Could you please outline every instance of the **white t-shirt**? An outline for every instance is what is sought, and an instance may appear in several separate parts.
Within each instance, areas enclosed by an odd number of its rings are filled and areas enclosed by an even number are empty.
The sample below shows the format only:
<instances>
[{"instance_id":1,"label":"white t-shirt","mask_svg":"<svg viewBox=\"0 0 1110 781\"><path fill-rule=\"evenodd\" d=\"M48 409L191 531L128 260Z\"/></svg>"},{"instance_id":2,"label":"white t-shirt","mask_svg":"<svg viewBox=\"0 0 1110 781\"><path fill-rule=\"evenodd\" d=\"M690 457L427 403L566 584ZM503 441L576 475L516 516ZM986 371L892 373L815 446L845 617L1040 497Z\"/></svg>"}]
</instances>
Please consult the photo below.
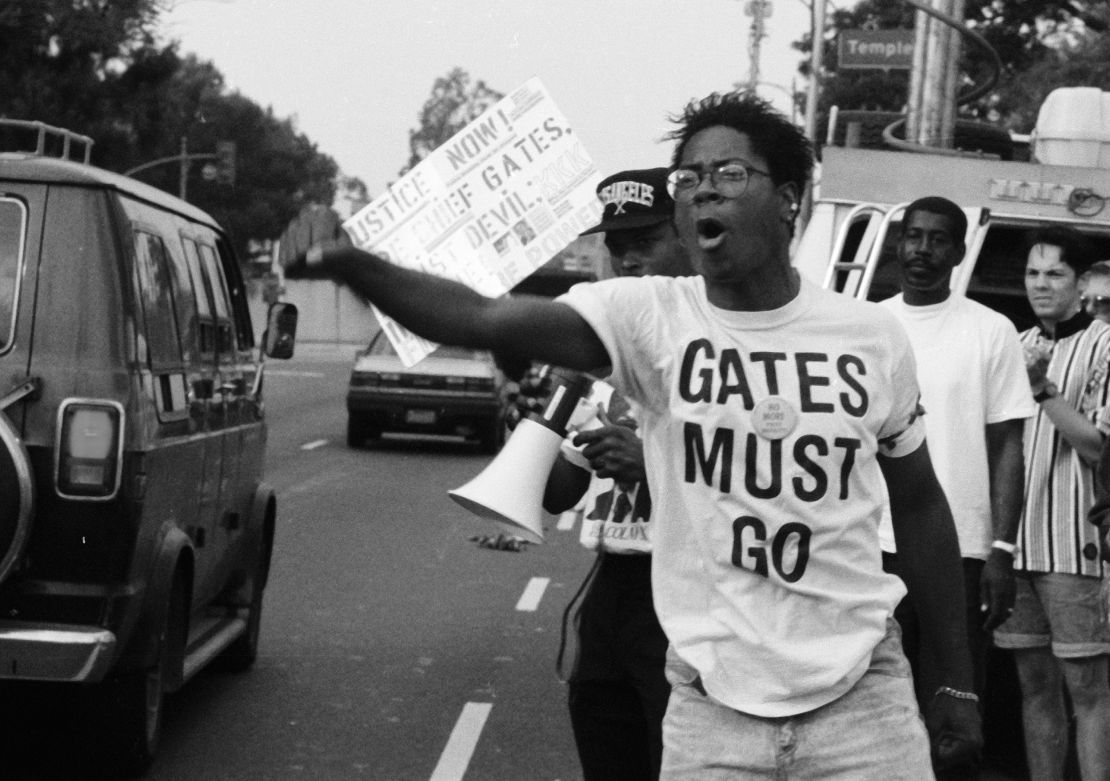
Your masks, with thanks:
<instances>
[{"instance_id":1,"label":"white t-shirt","mask_svg":"<svg viewBox=\"0 0 1110 781\"><path fill-rule=\"evenodd\" d=\"M962 557L986 559L990 551L993 533L985 425L1009 420L1029 418L1036 413L1017 330L1005 316L965 297L953 295L939 305L907 306L901 294L880 303L904 326L915 354L927 441L933 466L953 513ZM895 551L889 508L885 509L879 537L885 551Z\"/></svg>"},{"instance_id":2,"label":"white t-shirt","mask_svg":"<svg viewBox=\"0 0 1110 781\"><path fill-rule=\"evenodd\" d=\"M645 554L651 552L650 522L651 502L649 490L645 482L623 487L610 478L602 478L591 472L590 479L584 497L580 541L584 548L618 554ZM613 423L622 418L638 419L634 406L615 395L613 387L604 381L595 380L588 395L579 404L579 409L571 419L573 429L562 445L562 452L568 460L589 471L589 465L582 460L580 447L573 445L573 439L580 428L589 427L596 418L598 406L603 405Z\"/></svg>"},{"instance_id":3,"label":"white t-shirt","mask_svg":"<svg viewBox=\"0 0 1110 781\"><path fill-rule=\"evenodd\" d=\"M799 295L782 308L764 312L735 312L709 305L701 277L645 277L578 285L560 298L586 318L606 347L613 363L610 383L639 405L647 471L653 502L653 589L657 614L678 655L698 670L707 693L734 709L765 717L784 717L811 710L841 697L863 675L905 586L882 570L877 530L885 493L875 454L907 455L924 441L924 427L916 423L918 394L912 353L902 327L880 307L802 283Z\"/></svg>"}]
</instances>

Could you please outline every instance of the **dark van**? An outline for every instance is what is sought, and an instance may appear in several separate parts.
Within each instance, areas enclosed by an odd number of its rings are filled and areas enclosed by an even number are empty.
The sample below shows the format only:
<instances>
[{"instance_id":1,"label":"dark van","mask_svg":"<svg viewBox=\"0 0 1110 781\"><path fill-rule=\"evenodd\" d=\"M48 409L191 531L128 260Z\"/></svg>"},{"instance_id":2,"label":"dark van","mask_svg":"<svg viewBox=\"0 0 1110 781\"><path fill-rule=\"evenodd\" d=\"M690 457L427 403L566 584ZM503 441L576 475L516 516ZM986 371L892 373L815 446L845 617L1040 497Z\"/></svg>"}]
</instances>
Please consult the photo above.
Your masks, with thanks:
<instances>
[{"instance_id":1,"label":"dark van","mask_svg":"<svg viewBox=\"0 0 1110 781\"><path fill-rule=\"evenodd\" d=\"M261 350L256 345L243 278L225 232L209 215L157 189L89 165L89 139L38 123L0 120L36 134L35 151L0 154L0 681L46 681L96 688L90 717L124 770L137 774L149 766L159 739L164 694L175 690L212 660L240 670L254 662L275 530L275 491L263 481L266 428L262 399L263 357L291 357L297 310L287 303L272 306ZM83 143L84 161L72 159Z\"/></svg>"}]
</instances>

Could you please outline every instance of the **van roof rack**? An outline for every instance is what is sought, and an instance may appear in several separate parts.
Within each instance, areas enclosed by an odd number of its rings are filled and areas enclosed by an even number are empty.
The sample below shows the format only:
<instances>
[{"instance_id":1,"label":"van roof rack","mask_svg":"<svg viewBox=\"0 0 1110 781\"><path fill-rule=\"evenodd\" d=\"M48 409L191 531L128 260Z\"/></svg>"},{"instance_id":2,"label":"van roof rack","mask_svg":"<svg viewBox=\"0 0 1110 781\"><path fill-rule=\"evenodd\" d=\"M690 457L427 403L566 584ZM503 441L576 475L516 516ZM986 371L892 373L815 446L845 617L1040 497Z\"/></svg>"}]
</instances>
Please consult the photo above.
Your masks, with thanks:
<instances>
[{"instance_id":1,"label":"van roof rack","mask_svg":"<svg viewBox=\"0 0 1110 781\"><path fill-rule=\"evenodd\" d=\"M73 160L73 141L82 144L84 150L83 161L86 165L90 163L92 147L94 143L93 139L66 129L50 125L37 121L0 118L0 128L9 127L21 130L35 131L36 137L33 153L40 156L48 156L47 149L47 141L49 137L55 140L60 139L62 147L58 151L56 143L51 145L57 151L52 155L65 160ZM27 149L21 151L31 151Z\"/></svg>"}]
</instances>

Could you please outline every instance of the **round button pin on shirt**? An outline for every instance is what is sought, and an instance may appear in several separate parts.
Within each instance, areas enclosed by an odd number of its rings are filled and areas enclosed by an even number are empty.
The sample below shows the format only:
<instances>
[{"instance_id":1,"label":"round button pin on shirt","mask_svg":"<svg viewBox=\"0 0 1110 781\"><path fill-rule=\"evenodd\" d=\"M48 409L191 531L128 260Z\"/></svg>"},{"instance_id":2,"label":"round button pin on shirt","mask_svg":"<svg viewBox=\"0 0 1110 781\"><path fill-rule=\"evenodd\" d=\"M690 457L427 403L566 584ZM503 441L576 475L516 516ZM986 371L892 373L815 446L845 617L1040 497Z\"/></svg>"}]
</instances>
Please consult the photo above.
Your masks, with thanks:
<instances>
[{"instance_id":1,"label":"round button pin on shirt","mask_svg":"<svg viewBox=\"0 0 1110 781\"><path fill-rule=\"evenodd\" d=\"M785 438L793 431L798 421L798 415L789 401L779 396L770 396L761 400L753 409L751 415L752 426L760 437L769 440L777 440Z\"/></svg>"}]
</instances>

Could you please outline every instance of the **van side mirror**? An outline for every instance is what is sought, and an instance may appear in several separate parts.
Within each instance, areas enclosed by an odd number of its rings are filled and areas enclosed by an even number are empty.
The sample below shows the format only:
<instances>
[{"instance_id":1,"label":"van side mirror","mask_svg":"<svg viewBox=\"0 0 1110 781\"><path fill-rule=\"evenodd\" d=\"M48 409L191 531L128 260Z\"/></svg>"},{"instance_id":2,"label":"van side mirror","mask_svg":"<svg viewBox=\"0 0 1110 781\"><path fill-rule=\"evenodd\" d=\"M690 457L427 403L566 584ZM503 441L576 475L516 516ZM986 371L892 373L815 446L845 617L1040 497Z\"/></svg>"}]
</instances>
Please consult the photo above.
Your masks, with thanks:
<instances>
[{"instance_id":1,"label":"van side mirror","mask_svg":"<svg viewBox=\"0 0 1110 781\"><path fill-rule=\"evenodd\" d=\"M275 302L269 307L267 319L267 326L262 339L262 347L264 355L271 358L280 359L290 359L293 355L298 315L297 307L293 304L286 302Z\"/></svg>"}]
</instances>

